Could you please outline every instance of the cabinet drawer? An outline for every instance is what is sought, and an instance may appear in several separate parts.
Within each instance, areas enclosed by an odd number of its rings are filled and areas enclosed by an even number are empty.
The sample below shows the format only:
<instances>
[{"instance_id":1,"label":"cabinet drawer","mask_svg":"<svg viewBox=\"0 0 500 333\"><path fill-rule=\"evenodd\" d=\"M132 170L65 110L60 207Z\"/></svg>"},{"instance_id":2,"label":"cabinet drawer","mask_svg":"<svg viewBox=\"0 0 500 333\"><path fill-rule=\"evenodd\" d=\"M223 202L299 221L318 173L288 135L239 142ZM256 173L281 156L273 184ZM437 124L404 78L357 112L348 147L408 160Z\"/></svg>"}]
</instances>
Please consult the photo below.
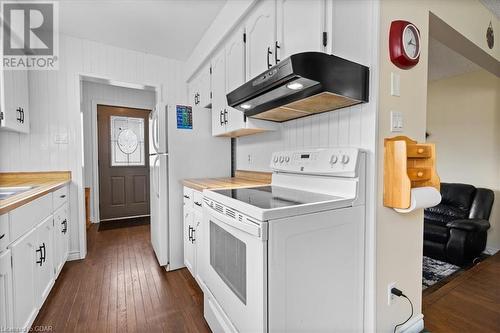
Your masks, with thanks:
<instances>
[{"instance_id":1,"label":"cabinet drawer","mask_svg":"<svg viewBox=\"0 0 500 333\"><path fill-rule=\"evenodd\" d=\"M9 218L8 214L5 214L0 216L0 252L4 250L10 242L9 223Z\"/></svg>"},{"instance_id":2,"label":"cabinet drawer","mask_svg":"<svg viewBox=\"0 0 500 333\"><path fill-rule=\"evenodd\" d=\"M426 145L412 144L407 146L407 157L410 158L427 158L431 157L431 147Z\"/></svg>"},{"instance_id":3,"label":"cabinet drawer","mask_svg":"<svg viewBox=\"0 0 500 333\"><path fill-rule=\"evenodd\" d=\"M68 197L69 191L68 192L68 187L67 185L57 190L53 193L53 205L54 209L56 209L68 201Z\"/></svg>"},{"instance_id":4,"label":"cabinet drawer","mask_svg":"<svg viewBox=\"0 0 500 333\"><path fill-rule=\"evenodd\" d=\"M9 214L9 221L11 240L13 241L17 239L36 225L42 221L52 213L52 201L53 193L50 193L13 210Z\"/></svg>"},{"instance_id":5,"label":"cabinet drawer","mask_svg":"<svg viewBox=\"0 0 500 333\"><path fill-rule=\"evenodd\" d=\"M183 199L184 205L186 208L192 208L193 206L193 190L187 187L184 187L183 195Z\"/></svg>"},{"instance_id":6,"label":"cabinet drawer","mask_svg":"<svg viewBox=\"0 0 500 333\"><path fill-rule=\"evenodd\" d=\"M197 191L193 191L193 206L196 211L202 212L202 202L203 196L202 192Z\"/></svg>"},{"instance_id":7,"label":"cabinet drawer","mask_svg":"<svg viewBox=\"0 0 500 333\"><path fill-rule=\"evenodd\" d=\"M431 176L431 169L429 168L408 168L407 172L409 177L411 181L426 181L430 180Z\"/></svg>"}]
</instances>

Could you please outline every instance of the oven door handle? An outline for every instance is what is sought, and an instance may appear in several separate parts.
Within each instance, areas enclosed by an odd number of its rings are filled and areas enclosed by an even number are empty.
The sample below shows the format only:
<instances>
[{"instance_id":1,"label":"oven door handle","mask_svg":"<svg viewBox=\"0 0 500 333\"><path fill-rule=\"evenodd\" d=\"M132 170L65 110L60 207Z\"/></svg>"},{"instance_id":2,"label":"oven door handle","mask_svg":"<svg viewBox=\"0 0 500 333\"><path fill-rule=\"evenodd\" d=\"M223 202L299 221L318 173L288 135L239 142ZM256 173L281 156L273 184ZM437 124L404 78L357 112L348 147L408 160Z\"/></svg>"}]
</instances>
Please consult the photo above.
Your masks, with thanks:
<instances>
[{"instance_id":1,"label":"oven door handle","mask_svg":"<svg viewBox=\"0 0 500 333\"><path fill-rule=\"evenodd\" d=\"M241 222L234 219L234 220L217 211L205 202L203 203L208 210L210 216L214 216L217 220L223 222L224 224L249 234L255 237L262 238L262 228L256 225L245 222Z\"/></svg>"}]
</instances>

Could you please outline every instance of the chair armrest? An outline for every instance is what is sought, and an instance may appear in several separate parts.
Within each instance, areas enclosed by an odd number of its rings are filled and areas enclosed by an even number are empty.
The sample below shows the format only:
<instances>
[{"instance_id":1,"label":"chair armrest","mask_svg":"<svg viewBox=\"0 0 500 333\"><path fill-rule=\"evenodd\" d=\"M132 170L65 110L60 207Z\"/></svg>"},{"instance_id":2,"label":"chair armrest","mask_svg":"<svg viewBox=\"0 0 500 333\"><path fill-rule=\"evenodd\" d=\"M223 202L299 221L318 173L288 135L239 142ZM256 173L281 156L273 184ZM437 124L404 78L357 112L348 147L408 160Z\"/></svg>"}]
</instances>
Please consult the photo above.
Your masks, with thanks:
<instances>
[{"instance_id":1,"label":"chair armrest","mask_svg":"<svg viewBox=\"0 0 500 333\"><path fill-rule=\"evenodd\" d=\"M448 222L446 226L450 228L461 229L461 230L473 232L484 231L488 230L490 228L490 224L487 220L481 219L464 219L462 220L456 220L449 222Z\"/></svg>"}]
</instances>

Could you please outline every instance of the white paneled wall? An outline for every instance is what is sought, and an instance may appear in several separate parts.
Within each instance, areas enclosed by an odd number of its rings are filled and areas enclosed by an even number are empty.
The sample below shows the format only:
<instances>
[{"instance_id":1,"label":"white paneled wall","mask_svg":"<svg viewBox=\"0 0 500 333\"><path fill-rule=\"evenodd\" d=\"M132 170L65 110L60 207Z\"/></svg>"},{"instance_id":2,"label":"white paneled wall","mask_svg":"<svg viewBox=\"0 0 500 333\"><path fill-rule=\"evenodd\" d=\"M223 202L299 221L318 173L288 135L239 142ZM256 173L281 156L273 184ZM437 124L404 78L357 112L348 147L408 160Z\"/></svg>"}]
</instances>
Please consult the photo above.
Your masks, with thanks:
<instances>
[{"instance_id":1,"label":"white paneled wall","mask_svg":"<svg viewBox=\"0 0 500 333\"><path fill-rule=\"evenodd\" d=\"M264 133L253 136L238 138L237 143L237 168L250 170L269 171L270 160L272 152L281 149L292 149L316 147L347 146L362 147L374 154L375 149L376 109L376 88L378 84L375 71L377 66L378 34L377 18L378 14L378 5L376 1L362 0L334 0L327 2L327 24L332 26L332 36L329 51L334 54L370 67L370 102L368 103L286 122L282 124L280 132Z\"/></svg>"},{"instance_id":2,"label":"white paneled wall","mask_svg":"<svg viewBox=\"0 0 500 333\"><path fill-rule=\"evenodd\" d=\"M82 129L80 107L80 75L102 77L120 81L161 87L161 108L167 103L186 103L186 86L184 82L184 63L170 59L115 47L99 43L61 35L60 40L60 68L56 71L30 71L30 121L31 133L27 135L4 132L0 132L0 171L31 171L68 170L72 171L71 201L71 223L70 227L72 259L86 255L82 250L85 243L84 230L84 212L82 156ZM56 144L54 138L55 134L68 134L68 144Z\"/></svg>"},{"instance_id":3,"label":"white paneled wall","mask_svg":"<svg viewBox=\"0 0 500 333\"><path fill-rule=\"evenodd\" d=\"M93 108L95 103L153 110L155 106L155 91L147 90L134 89L87 81L82 81L82 89L81 108L83 115L84 147L84 187L90 187L91 207L91 219L94 223L97 219L95 218L94 199L96 188L94 180L97 176L93 174L93 168L94 162L93 157L94 143L94 133L96 121Z\"/></svg>"}]
</instances>

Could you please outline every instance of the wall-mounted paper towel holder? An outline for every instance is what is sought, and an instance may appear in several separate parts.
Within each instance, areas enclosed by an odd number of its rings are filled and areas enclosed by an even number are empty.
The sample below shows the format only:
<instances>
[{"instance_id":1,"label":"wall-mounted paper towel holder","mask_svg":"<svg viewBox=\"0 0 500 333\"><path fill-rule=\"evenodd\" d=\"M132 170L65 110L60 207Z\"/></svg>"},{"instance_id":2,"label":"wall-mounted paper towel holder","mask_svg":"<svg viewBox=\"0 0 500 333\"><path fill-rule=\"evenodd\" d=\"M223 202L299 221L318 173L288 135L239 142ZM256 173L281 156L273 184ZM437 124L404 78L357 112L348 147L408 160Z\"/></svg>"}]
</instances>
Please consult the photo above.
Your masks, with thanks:
<instances>
[{"instance_id":1,"label":"wall-mounted paper towel holder","mask_svg":"<svg viewBox=\"0 0 500 333\"><path fill-rule=\"evenodd\" d=\"M404 213L412 211L419 208L425 208L435 206L441 201L440 191L440 180L435 168L436 158L435 145L429 143L423 144L419 144L415 141L405 136L399 136L392 138L386 138L384 141L384 206L392 208L399 212Z\"/></svg>"}]
</instances>

